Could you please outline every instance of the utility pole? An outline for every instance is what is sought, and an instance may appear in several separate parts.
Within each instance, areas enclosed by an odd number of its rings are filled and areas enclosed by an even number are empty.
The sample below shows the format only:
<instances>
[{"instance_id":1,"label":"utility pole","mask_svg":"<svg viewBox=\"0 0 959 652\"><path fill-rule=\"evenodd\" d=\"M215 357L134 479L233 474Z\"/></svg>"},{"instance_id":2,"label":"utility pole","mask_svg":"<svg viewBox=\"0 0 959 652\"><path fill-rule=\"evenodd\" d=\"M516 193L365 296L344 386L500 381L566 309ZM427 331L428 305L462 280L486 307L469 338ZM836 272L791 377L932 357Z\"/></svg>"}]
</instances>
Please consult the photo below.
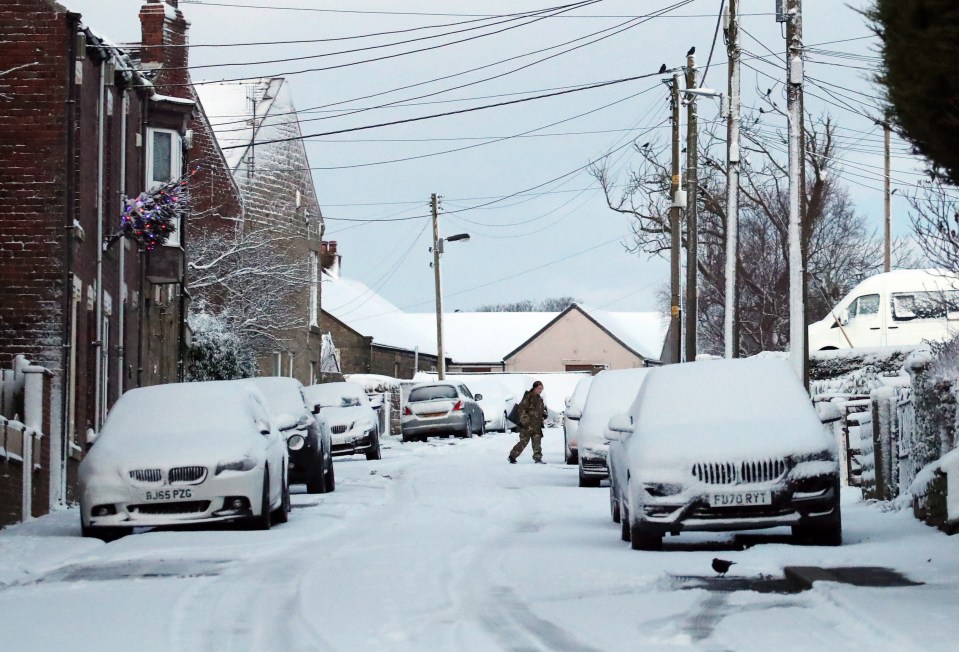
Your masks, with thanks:
<instances>
[{"instance_id":1,"label":"utility pole","mask_svg":"<svg viewBox=\"0 0 959 652\"><path fill-rule=\"evenodd\" d=\"M789 253L790 351L790 361L799 378L806 384L808 360L806 340L804 264L802 195L805 191L802 183L804 162L803 87L804 80L802 42L802 0L786 0L786 30L787 52L786 64L789 168L789 210L788 231Z\"/></svg>"},{"instance_id":2,"label":"utility pole","mask_svg":"<svg viewBox=\"0 0 959 652\"><path fill-rule=\"evenodd\" d=\"M739 0L728 0L727 9L727 23L725 30L728 59L728 97L727 146L727 187L725 297L724 334L725 358L735 358L739 356L739 333L737 279L739 254L738 231L739 221L740 137L740 117L741 103L740 78L739 13Z\"/></svg>"},{"instance_id":3,"label":"utility pole","mask_svg":"<svg viewBox=\"0 0 959 652\"><path fill-rule=\"evenodd\" d=\"M437 371L439 380L445 380L445 358L443 344L443 319L442 286L440 266L441 253L440 248L442 242L439 237L438 220L438 196L434 192L431 196L431 205L433 236L433 261L435 288L436 321L437 333Z\"/></svg>"},{"instance_id":4,"label":"utility pole","mask_svg":"<svg viewBox=\"0 0 959 652\"><path fill-rule=\"evenodd\" d=\"M696 360L697 350L698 286L698 131L697 95L689 95L687 99L687 155L686 159L687 175L687 250L685 323L685 361L692 362ZM697 86L696 54L687 54L686 85L687 90L695 90Z\"/></svg>"},{"instance_id":5,"label":"utility pole","mask_svg":"<svg viewBox=\"0 0 959 652\"><path fill-rule=\"evenodd\" d=\"M681 237L680 214L683 204L681 163L680 122L680 75L677 71L672 77L671 86L672 134L672 149L670 197L671 205L669 215L671 239L671 305L669 333L669 349L671 362L681 362L682 334L681 287Z\"/></svg>"},{"instance_id":6,"label":"utility pole","mask_svg":"<svg viewBox=\"0 0 959 652\"><path fill-rule=\"evenodd\" d=\"M891 130L888 120L884 120L883 124L884 134L884 272L891 272L891 157L890 150Z\"/></svg>"}]
</instances>

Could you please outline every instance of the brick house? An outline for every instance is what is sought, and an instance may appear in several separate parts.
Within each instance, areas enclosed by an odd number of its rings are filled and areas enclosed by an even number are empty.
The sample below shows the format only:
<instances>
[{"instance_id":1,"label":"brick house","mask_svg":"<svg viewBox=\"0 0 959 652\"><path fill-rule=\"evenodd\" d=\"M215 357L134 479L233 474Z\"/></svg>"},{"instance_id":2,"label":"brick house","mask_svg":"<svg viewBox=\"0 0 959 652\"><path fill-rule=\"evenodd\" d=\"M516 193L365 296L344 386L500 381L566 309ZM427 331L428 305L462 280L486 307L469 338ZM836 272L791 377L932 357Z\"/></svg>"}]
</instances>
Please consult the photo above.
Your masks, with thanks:
<instances>
[{"instance_id":1,"label":"brick house","mask_svg":"<svg viewBox=\"0 0 959 652\"><path fill-rule=\"evenodd\" d=\"M181 147L194 106L193 101L158 94L144 71L125 50L105 41L77 15L52 0L20 0L0 6L0 103L0 367L8 368L19 354L53 373L50 391L51 430L42 441L51 462L39 480L48 484L50 505L73 499L77 465L86 446L85 432L98 429L111 405L126 388L176 380L181 377L186 346L183 242L177 239L146 254L130 238L109 238L118 231L123 196L131 197L178 174L186 166Z\"/></svg>"},{"instance_id":2,"label":"brick house","mask_svg":"<svg viewBox=\"0 0 959 652\"><path fill-rule=\"evenodd\" d=\"M320 317L320 326L324 335L329 335L336 348L341 374L374 374L410 380L417 371L436 371L437 365L435 326L419 322L411 328L405 313L362 283L341 277L342 259L335 241L325 241L322 247L321 263L323 268L324 302ZM332 380L324 375L323 380Z\"/></svg>"},{"instance_id":3,"label":"brick house","mask_svg":"<svg viewBox=\"0 0 959 652\"><path fill-rule=\"evenodd\" d=\"M323 220L304 144L300 139L301 131L289 84L284 78L259 78L239 82L200 84L196 89L233 179L241 194L244 206L243 229L266 230L274 237L283 238L283 256L288 262L298 261L309 274L309 284L298 290L284 302L284 308L297 324L278 332L269 349L260 352L260 371L264 374L293 376L308 385L320 377L321 335L319 324L321 295L320 264Z\"/></svg>"}]
</instances>

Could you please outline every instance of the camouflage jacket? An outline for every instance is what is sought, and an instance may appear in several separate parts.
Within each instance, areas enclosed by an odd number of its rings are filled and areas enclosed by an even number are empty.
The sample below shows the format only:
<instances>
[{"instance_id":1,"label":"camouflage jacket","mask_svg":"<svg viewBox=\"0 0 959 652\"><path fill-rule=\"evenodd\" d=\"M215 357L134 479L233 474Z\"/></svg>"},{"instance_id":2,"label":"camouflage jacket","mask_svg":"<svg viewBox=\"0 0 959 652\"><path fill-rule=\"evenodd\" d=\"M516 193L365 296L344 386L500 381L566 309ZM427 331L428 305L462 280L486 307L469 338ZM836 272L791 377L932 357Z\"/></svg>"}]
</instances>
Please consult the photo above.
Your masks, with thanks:
<instances>
[{"instance_id":1,"label":"camouflage jacket","mask_svg":"<svg viewBox=\"0 0 959 652\"><path fill-rule=\"evenodd\" d=\"M546 415L546 408L542 397L529 390L527 390L520 404L520 417L521 421L520 425L523 429L541 432L543 428Z\"/></svg>"}]
</instances>

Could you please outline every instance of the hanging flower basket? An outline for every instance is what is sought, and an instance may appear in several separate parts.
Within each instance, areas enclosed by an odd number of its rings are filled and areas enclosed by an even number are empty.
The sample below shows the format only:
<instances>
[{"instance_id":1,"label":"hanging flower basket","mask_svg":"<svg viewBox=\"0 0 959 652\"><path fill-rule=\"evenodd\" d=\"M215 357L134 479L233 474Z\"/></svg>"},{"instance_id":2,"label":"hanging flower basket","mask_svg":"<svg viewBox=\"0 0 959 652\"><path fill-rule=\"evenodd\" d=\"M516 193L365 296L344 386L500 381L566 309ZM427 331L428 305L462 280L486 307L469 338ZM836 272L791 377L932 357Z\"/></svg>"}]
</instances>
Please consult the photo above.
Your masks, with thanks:
<instances>
[{"instance_id":1,"label":"hanging flower basket","mask_svg":"<svg viewBox=\"0 0 959 652\"><path fill-rule=\"evenodd\" d=\"M115 237L130 237L142 245L147 252L167 242L176 229L177 219L185 213L188 194L187 185L189 178L199 170L198 166L179 179L173 180L151 192L144 192L134 198L125 199L122 211L119 229Z\"/></svg>"}]
</instances>

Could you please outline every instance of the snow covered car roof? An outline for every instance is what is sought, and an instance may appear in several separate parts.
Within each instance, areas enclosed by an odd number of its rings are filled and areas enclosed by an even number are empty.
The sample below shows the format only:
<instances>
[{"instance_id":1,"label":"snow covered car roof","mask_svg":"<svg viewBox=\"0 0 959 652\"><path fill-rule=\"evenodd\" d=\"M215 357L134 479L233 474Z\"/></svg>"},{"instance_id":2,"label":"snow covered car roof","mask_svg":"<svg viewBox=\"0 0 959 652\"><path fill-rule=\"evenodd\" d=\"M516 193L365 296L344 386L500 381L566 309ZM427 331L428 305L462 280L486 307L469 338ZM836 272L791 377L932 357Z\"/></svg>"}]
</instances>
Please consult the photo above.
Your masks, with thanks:
<instances>
[{"instance_id":1,"label":"snow covered car roof","mask_svg":"<svg viewBox=\"0 0 959 652\"><path fill-rule=\"evenodd\" d=\"M333 382L313 385L304 388L304 394L311 405L319 404L323 407L343 407L343 399L357 399L360 405L367 405L369 401L363 386L350 382Z\"/></svg>"},{"instance_id":2,"label":"snow covered car roof","mask_svg":"<svg viewBox=\"0 0 959 652\"><path fill-rule=\"evenodd\" d=\"M211 381L207 382L173 383L129 390L114 405L88 457L100 457L105 455L158 454L168 451L172 454L184 454L191 450L215 450L241 453L249 446L249 436L259 436L260 422L270 421L269 410L261 393L252 386L231 381Z\"/></svg>"},{"instance_id":3,"label":"snow covered car roof","mask_svg":"<svg viewBox=\"0 0 959 652\"><path fill-rule=\"evenodd\" d=\"M578 431L580 445L590 442L598 443L605 441L604 436L608 422L612 416L622 413L636 400L637 394L652 370L648 368L627 369L602 371L592 378L580 421Z\"/></svg>"},{"instance_id":4,"label":"snow covered car roof","mask_svg":"<svg viewBox=\"0 0 959 652\"><path fill-rule=\"evenodd\" d=\"M803 386L787 362L781 359L747 359L704 361L664 366L653 370L644 384L630 412L636 420L636 432L643 437L642 447L647 456L673 459L678 457L703 458L782 453L787 454L815 453L835 449L835 442L823 427Z\"/></svg>"},{"instance_id":5,"label":"snow covered car roof","mask_svg":"<svg viewBox=\"0 0 959 652\"><path fill-rule=\"evenodd\" d=\"M268 407L273 415L286 414L293 416L295 421L307 409L303 397L303 386L297 379L286 377L259 377L246 379L237 382L246 383L258 389L266 399Z\"/></svg>"}]
</instances>

